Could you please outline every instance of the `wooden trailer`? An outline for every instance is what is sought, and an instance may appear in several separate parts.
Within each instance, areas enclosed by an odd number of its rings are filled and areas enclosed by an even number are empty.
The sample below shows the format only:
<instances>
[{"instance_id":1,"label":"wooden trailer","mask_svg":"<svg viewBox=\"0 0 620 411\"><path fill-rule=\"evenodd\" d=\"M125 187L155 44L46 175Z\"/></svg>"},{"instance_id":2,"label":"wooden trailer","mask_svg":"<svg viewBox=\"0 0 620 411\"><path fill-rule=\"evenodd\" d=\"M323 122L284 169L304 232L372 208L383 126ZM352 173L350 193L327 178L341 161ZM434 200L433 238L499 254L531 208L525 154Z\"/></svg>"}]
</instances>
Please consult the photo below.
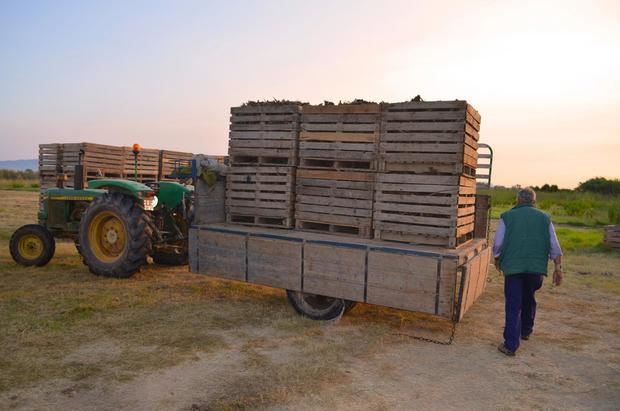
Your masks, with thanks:
<instances>
[{"instance_id":1,"label":"wooden trailer","mask_svg":"<svg viewBox=\"0 0 620 411\"><path fill-rule=\"evenodd\" d=\"M286 289L294 306L308 300L316 302L315 306L302 307L303 314L316 319L330 319L340 314L339 307L345 308L352 302L360 302L431 314L459 321L483 292L488 274L491 253L486 238L477 238L455 249L421 246L301 231L222 224L195 225L190 231L190 271L220 278Z\"/></svg>"},{"instance_id":2,"label":"wooden trailer","mask_svg":"<svg viewBox=\"0 0 620 411\"><path fill-rule=\"evenodd\" d=\"M432 314L458 322L481 294L486 283L491 253L487 243L489 206L488 198L476 195L476 175L480 114L464 100L427 102L415 101L377 104L360 101L344 104L302 105L277 102L254 103L232 108L229 151L231 167L227 171L226 204L220 203L198 183L194 226L190 229L189 250L190 271L220 278L286 289L289 300L298 312L313 319L328 320L339 317L357 301Z\"/></svg>"}]
</instances>

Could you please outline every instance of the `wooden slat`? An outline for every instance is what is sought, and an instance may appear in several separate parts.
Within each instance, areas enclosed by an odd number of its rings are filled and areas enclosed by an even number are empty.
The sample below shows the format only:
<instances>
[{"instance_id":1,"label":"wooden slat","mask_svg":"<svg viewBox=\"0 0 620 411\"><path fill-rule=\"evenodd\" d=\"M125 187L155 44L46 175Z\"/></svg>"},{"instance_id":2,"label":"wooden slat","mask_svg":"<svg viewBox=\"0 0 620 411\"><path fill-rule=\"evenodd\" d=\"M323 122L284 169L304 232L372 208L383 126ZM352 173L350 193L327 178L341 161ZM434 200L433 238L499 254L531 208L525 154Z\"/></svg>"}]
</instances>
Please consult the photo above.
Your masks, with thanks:
<instances>
[{"instance_id":1,"label":"wooden slat","mask_svg":"<svg viewBox=\"0 0 620 411\"><path fill-rule=\"evenodd\" d=\"M302 115L305 114L347 114L356 113L361 114L376 113L380 113L381 109L380 104L341 104L337 105L304 105L301 111Z\"/></svg>"},{"instance_id":2,"label":"wooden slat","mask_svg":"<svg viewBox=\"0 0 620 411\"><path fill-rule=\"evenodd\" d=\"M248 262L248 281L254 283L287 289L290 290L301 291L302 263L302 242L283 241L274 239L255 237L249 237L247 254Z\"/></svg>"},{"instance_id":3,"label":"wooden slat","mask_svg":"<svg viewBox=\"0 0 620 411\"><path fill-rule=\"evenodd\" d=\"M306 244L304 251L304 276L303 291L310 293L341 298L357 301L364 301L365 265L366 251L362 250L318 244Z\"/></svg>"}]
</instances>

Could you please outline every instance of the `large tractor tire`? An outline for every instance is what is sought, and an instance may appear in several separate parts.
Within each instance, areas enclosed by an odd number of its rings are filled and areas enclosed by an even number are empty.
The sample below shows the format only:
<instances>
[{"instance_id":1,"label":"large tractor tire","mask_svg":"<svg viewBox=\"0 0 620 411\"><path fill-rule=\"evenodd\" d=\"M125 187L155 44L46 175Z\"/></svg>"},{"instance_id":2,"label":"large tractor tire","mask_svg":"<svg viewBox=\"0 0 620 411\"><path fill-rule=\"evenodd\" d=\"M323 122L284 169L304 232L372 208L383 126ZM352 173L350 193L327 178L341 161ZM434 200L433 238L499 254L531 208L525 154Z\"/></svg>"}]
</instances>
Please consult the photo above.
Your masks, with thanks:
<instances>
[{"instance_id":1,"label":"large tractor tire","mask_svg":"<svg viewBox=\"0 0 620 411\"><path fill-rule=\"evenodd\" d=\"M108 193L92 201L81 219L79 234L79 250L85 263L91 272L97 275L116 278L128 278L138 271L147 262L147 257L151 250L151 230L148 225L148 217L131 197L118 193Z\"/></svg>"},{"instance_id":2,"label":"large tractor tire","mask_svg":"<svg viewBox=\"0 0 620 411\"><path fill-rule=\"evenodd\" d=\"M187 265L188 263L188 257L187 253L183 254L167 253L156 253L152 255L153 259L153 262L160 265L176 266Z\"/></svg>"},{"instance_id":3,"label":"large tractor tire","mask_svg":"<svg viewBox=\"0 0 620 411\"><path fill-rule=\"evenodd\" d=\"M287 290L287 298L297 313L315 320L330 321L340 318L345 312L347 303L344 299L329 297L295 291Z\"/></svg>"},{"instance_id":4,"label":"large tractor tire","mask_svg":"<svg viewBox=\"0 0 620 411\"><path fill-rule=\"evenodd\" d=\"M11 255L15 262L25 266L45 266L51 259L55 252L55 241L53 236L45 227L35 224L28 224L17 229L11 237L9 246Z\"/></svg>"}]
</instances>

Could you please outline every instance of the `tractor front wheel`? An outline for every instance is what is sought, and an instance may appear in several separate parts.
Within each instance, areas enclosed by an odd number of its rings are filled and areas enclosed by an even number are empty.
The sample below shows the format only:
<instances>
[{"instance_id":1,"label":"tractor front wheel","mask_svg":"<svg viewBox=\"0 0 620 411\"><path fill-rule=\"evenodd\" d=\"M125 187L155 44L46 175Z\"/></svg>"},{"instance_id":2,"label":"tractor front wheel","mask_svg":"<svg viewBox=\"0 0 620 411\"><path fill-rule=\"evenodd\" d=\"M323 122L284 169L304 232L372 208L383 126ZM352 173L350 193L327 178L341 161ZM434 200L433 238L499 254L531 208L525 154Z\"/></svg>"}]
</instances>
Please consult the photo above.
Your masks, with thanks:
<instances>
[{"instance_id":1,"label":"tractor front wheel","mask_svg":"<svg viewBox=\"0 0 620 411\"><path fill-rule=\"evenodd\" d=\"M109 277L120 278L128 278L138 271L146 262L147 257L151 249L151 231L147 223L149 219L142 210L131 197L118 193L108 193L94 200L86 210L80 222L79 239L79 250L85 263L93 274Z\"/></svg>"},{"instance_id":2,"label":"tractor front wheel","mask_svg":"<svg viewBox=\"0 0 620 411\"><path fill-rule=\"evenodd\" d=\"M45 227L35 224L28 224L17 229L11 237L9 246L11 255L15 262L25 266L45 266L51 259L55 252L55 241L53 236Z\"/></svg>"}]
</instances>

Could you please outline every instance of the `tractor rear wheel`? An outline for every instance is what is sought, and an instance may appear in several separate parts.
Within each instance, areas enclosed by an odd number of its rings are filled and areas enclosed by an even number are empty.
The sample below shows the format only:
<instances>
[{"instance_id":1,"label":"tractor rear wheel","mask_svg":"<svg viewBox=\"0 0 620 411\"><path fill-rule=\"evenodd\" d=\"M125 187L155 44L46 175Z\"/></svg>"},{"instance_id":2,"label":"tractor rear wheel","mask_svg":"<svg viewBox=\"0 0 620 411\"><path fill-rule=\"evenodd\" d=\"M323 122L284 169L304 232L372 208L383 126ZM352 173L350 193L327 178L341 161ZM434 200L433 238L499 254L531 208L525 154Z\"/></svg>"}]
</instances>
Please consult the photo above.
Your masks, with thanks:
<instances>
[{"instance_id":1,"label":"tractor rear wheel","mask_svg":"<svg viewBox=\"0 0 620 411\"><path fill-rule=\"evenodd\" d=\"M131 197L118 193L108 193L92 201L81 219L79 234L79 250L85 263L93 274L109 277L120 278L128 278L138 271L146 263L148 255L151 249L151 230L148 225L148 217Z\"/></svg>"},{"instance_id":2,"label":"tractor rear wheel","mask_svg":"<svg viewBox=\"0 0 620 411\"><path fill-rule=\"evenodd\" d=\"M297 313L315 320L322 320L327 321L336 319L340 317L344 314L346 307L345 300L338 298L329 297L295 291L287 290L287 298Z\"/></svg>"},{"instance_id":3,"label":"tractor rear wheel","mask_svg":"<svg viewBox=\"0 0 620 411\"><path fill-rule=\"evenodd\" d=\"M9 246L11 255L15 262L25 266L45 266L51 259L55 252L55 241L53 235L43 226L36 224L29 224L18 228L11 237Z\"/></svg>"}]
</instances>

